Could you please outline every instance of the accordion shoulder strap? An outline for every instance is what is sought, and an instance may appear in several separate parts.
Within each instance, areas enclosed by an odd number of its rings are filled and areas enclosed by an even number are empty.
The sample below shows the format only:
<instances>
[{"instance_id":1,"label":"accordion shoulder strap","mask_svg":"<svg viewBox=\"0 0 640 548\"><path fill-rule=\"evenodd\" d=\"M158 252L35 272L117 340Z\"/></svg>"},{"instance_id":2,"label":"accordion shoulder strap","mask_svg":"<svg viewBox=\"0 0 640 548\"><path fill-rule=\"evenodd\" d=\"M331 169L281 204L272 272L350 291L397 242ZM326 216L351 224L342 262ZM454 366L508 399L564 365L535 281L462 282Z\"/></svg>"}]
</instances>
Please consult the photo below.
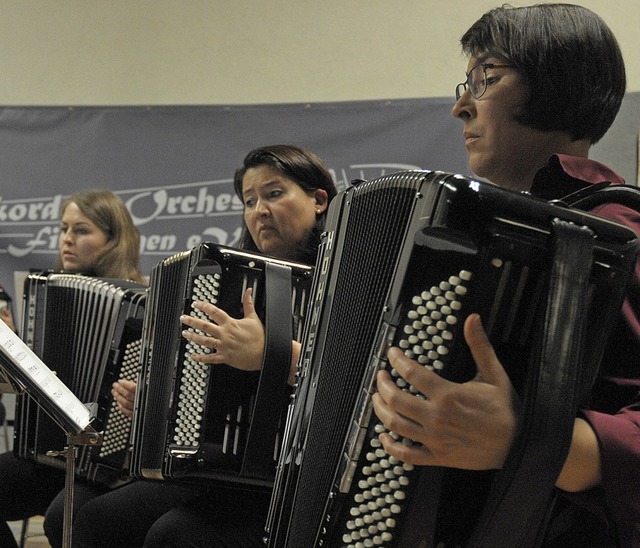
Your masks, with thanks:
<instances>
[{"instance_id":1,"label":"accordion shoulder strap","mask_svg":"<svg viewBox=\"0 0 640 548\"><path fill-rule=\"evenodd\" d=\"M569 447L580 394L580 381L584 373L582 357L586 320L583 310L586 299L593 252L593 233L587 228L556 220L554 224L554 255L541 339L537 342L527 381L528 391L523 401L522 420L517 438L503 468L497 475L483 515L470 546L492 548L517 546L521 548L539 546L546 524L557 477L565 460Z\"/></svg>"},{"instance_id":2,"label":"accordion shoulder strap","mask_svg":"<svg viewBox=\"0 0 640 548\"><path fill-rule=\"evenodd\" d=\"M622 185L613 185L607 181L602 183L594 184L565 196L559 200L553 202L577 208L586 211L588 211L606 203L618 203L625 206L640 212L640 189L636 186L626 184Z\"/></svg>"},{"instance_id":3,"label":"accordion shoulder strap","mask_svg":"<svg viewBox=\"0 0 640 548\"><path fill-rule=\"evenodd\" d=\"M277 420L278 412L286 395L286 386L291 360L291 348L293 335L292 324L292 310L291 267L266 262L265 275L265 346L262 367L241 472L249 476L262 478L272 476L274 468L274 450L278 427Z\"/></svg>"}]
</instances>

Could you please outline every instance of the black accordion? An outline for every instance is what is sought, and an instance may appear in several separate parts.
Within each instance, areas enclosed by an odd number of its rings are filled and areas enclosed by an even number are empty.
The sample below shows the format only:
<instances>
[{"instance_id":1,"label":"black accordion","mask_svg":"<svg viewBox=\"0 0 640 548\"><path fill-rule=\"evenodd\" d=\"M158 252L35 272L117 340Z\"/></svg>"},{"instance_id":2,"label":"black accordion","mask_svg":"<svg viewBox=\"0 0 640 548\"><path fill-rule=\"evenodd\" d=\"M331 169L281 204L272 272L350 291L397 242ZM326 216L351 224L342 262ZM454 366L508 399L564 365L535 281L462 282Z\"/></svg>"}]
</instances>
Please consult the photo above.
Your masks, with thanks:
<instances>
[{"instance_id":1,"label":"black accordion","mask_svg":"<svg viewBox=\"0 0 640 548\"><path fill-rule=\"evenodd\" d=\"M299 370L300 377L292 401L267 524L265 542L273 548L324 547L532 546L540 528L534 522L544 517L570 438L577 406L587 395L624 295L625 286L636 259L639 241L630 229L594 216L454 174L411 170L356 184L332 201L320 251ZM463 322L472 311L480 313L486 330L523 403L523 423L502 471L472 472L409 465L387 456L377 437L385 428L373 413L371 401L377 370L390 367L385 354L391 345L448 379L461 383L474 377L476 368L462 334ZM398 387L417 392L396 376Z\"/></svg>"},{"instance_id":2,"label":"black accordion","mask_svg":"<svg viewBox=\"0 0 640 548\"><path fill-rule=\"evenodd\" d=\"M128 462L131 421L117 407L111 393L112 382L124 379L136 381L139 369L143 317L147 290L143 285L123 280L97 278L74 274L44 272L29 275L25 281L23 299L22 339L34 352L83 403L96 405L92 427L103 434L103 444L96 446L77 446L76 476L102 485L113 485L128 478ZM29 395L19 395L16 402L15 438L14 451L17 456L64 469L66 459L47 455L47 451L61 451L66 445L66 437L60 428Z\"/></svg>"},{"instance_id":3,"label":"black accordion","mask_svg":"<svg viewBox=\"0 0 640 548\"><path fill-rule=\"evenodd\" d=\"M132 474L141 478L203 483L217 481L258 488L271 487L279 454L290 390L286 382L290 367L292 339L300 340L313 274L312 267L205 242L191 250L166 259L154 267L151 274L149 300L144 326L142 368L134 412L134 449L132 457ZM247 372L222 364L201 364L190 358L191 354L209 351L183 338L180 314L194 315L209 321L208 317L190 306L195 299L210 302L234 318L243 317L242 298L247 288L252 288L256 312L265 325L265 352L261 371Z\"/></svg>"}]
</instances>

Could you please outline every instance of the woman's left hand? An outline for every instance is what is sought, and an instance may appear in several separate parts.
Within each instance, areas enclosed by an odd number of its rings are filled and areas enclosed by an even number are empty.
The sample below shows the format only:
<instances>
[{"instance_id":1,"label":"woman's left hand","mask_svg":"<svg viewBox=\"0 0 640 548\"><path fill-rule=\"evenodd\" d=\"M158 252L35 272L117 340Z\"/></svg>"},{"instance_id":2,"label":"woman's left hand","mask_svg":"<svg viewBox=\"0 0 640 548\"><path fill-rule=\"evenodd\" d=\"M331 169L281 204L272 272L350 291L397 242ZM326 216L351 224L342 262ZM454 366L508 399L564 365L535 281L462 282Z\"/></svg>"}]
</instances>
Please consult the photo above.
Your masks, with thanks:
<instances>
[{"instance_id":1,"label":"woman's left hand","mask_svg":"<svg viewBox=\"0 0 640 548\"><path fill-rule=\"evenodd\" d=\"M252 290L248 288L243 297L243 305L244 317L240 319L233 318L224 311L210 303L195 301L192 307L205 313L212 321L208 321L187 315L181 315L180 322L193 329L184 330L182 334L186 339L213 351L209 353L194 353L191 357L196 361L209 364L226 364L236 368L249 371L261 369L265 342L264 327L255 311L252 298Z\"/></svg>"}]
</instances>

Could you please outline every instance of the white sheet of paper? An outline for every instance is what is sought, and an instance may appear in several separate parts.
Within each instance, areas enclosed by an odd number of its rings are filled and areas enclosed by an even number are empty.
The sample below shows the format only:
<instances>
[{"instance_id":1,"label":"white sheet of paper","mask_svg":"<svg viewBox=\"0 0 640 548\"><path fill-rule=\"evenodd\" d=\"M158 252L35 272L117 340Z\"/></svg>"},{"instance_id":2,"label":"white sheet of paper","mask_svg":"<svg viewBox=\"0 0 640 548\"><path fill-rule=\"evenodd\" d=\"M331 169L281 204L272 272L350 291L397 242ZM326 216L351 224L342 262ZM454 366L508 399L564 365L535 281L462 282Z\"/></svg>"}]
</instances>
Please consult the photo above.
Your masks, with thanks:
<instances>
[{"instance_id":1,"label":"white sheet of paper","mask_svg":"<svg viewBox=\"0 0 640 548\"><path fill-rule=\"evenodd\" d=\"M29 376L56 405L77 427L78 433L84 431L91 421L91 415L87 408L73 393L40 359L4 322L0 321L0 348L4 354L12 358L13 363Z\"/></svg>"}]
</instances>

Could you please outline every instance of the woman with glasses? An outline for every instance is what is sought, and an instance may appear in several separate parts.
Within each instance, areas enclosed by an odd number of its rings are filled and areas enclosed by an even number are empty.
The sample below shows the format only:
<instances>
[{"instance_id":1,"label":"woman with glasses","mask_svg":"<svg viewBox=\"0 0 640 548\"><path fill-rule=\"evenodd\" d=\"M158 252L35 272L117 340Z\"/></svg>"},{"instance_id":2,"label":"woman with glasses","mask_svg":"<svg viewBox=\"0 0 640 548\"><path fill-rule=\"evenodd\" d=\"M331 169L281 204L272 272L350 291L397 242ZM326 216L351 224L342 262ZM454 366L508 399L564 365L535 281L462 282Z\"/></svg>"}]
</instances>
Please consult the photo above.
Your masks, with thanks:
<instances>
[{"instance_id":1,"label":"woman with glasses","mask_svg":"<svg viewBox=\"0 0 640 548\"><path fill-rule=\"evenodd\" d=\"M623 183L622 178L606 166L588 159L590 147L601 139L615 119L625 92L625 68L617 41L602 19L583 7L564 4L543 4L524 8L501 7L484 14L461 38L462 49L469 59L466 80L457 86L453 115L463 122L463 134L471 168L476 175L511 190L526 191L546 199L555 199L600 182ZM589 404L576 417L570 450L555 485L564 496L562 506L569 525L547 537L545 546L640 546L640 364L640 267L636 267L614 335L608 346ZM423 400L399 390L386 372L379 373L374 405L377 415L392 431L422 443L415 446L405 446L383 433L380 437L388 453L411 463L474 470L501 468L514 440L519 420L519 401L484 332L478 315L469 316L464 333L479 371L474 381L458 385L444 380L403 355L398 348L389 350L389 360L394 369L427 397ZM594 213L626 224L640 234L640 214L616 203L600 206Z\"/></svg>"}]
</instances>

